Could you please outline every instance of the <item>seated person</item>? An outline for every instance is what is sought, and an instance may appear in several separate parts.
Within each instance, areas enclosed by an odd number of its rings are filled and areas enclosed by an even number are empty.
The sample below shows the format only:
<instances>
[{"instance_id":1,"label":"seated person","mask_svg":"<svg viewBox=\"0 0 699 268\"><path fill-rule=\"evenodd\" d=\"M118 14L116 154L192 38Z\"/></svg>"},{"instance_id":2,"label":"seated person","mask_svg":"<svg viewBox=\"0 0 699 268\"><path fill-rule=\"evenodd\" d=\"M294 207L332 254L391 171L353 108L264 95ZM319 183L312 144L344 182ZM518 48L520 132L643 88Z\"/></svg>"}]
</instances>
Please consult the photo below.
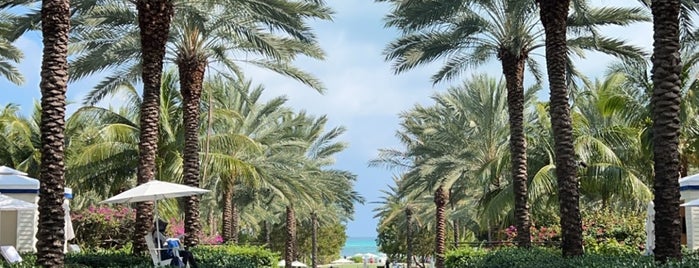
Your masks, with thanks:
<instances>
[{"instance_id":1,"label":"seated person","mask_svg":"<svg viewBox=\"0 0 699 268\"><path fill-rule=\"evenodd\" d=\"M163 235L165 232L167 225L168 224L160 219L157 219L157 232L156 230L156 226L154 223L153 234L154 244L160 247L168 247L167 249L160 249L160 256L161 260L174 259L174 254L173 249L169 248L168 241L168 238ZM198 267L194 258L191 252L183 249L178 249L178 252L183 261L183 264L185 267L188 263L192 268L196 268ZM179 247L180 243L177 239L177 246Z\"/></svg>"}]
</instances>

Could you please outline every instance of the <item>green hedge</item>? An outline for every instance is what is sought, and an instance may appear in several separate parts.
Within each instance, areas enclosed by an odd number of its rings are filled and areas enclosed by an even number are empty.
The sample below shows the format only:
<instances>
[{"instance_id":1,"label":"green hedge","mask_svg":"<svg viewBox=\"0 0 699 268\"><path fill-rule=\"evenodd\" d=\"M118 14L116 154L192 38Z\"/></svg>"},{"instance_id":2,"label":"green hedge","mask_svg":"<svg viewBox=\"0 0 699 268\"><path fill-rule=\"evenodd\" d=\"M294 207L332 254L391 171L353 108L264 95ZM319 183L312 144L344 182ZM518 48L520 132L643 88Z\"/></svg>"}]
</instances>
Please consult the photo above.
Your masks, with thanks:
<instances>
[{"instance_id":1,"label":"green hedge","mask_svg":"<svg viewBox=\"0 0 699 268\"><path fill-rule=\"evenodd\" d=\"M130 253L123 250L115 251L117 250L98 250L100 251L67 254L65 259L66 267L107 267L111 268L122 267L131 267L138 268L153 267L152 260L148 257L135 256Z\"/></svg>"},{"instance_id":2,"label":"green hedge","mask_svg":"<svg viewBox=\"0 0 699 268\"><path fill-rule=\"evenodd\" d=\"M562 268L595 267L643 268L648 267L675 267L680 268L699 267L699 255L695 254L685 255L682 262L674 263L670 263L666 265L657 265L654 261L652 257L645 256L624 254L620 255L604 255L593 253L587 254L581 257L571 258L563 258L559 250L555 249L545 248L520 249L516 248L504 248L490 251L482 249L472 249L468 248L446 252L445 268L495 268L499 267L516 268Z\"/></svg>"},{"instance_id":3,"label":"green hedge","mask_svg":"<svg viewBox=\"0 0 699 268\"><path fill-rule=\"evenodd\" d=\"M260 247L222 245L218 246L201 246L195 247L192 252L200 268L252 268L275 267L278 260L278 256L270 251ZM65 262L65 267L74 268L102 267L107 268L118 268L122 267L143 268L152 268L153 264L149 257L133 256L130 252L129 247L119 250L100 250L92 251L88 250L80 253L71 253L66 255ZM33 267L36 259L35 254L22 254L23 262L11 265L5 262L0 258L0 267L25 268Z\"/></svg>"},{"instance_id":4,"label":"green hedge","mask_svg":"<svg viewBox=\"0 0 699 268\"><path fill-rule=\"evenodd\" d=\"M216 246L199 246L193 249L192 252L196 259L199 266L200 267L243 268L275 267L279 257L270 251L261 247L226 245L220 245Z\"/></svg>"}]
</instances>

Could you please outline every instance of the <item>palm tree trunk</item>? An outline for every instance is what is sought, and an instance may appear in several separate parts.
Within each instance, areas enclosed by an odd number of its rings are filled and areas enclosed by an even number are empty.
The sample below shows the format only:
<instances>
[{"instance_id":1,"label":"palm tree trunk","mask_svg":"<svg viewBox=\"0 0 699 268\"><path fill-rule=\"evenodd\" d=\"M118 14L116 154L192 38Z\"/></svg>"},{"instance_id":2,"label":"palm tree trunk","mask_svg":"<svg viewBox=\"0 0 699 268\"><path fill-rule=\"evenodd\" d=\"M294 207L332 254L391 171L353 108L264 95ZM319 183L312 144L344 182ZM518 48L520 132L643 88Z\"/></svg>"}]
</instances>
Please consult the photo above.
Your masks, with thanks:
<instances>
[{"instance_id":1,"label":"palm tree trunk","mask_svg":"<svg viewBox=\"0 0 699 268\"><path fill-rule=\"evenodd\" d=\"M407 253L406 264L407 268L411 267L412 252L413 250L411 229L412 222L412 218L413 212L411 207L407 206L405 209L406 219L406 247Z\"/></svg>"},{"instance_id":2,"label":"palm tree trunk","mask_svg":"<svg viewBox=\"0 0 699 268\"><path fill-rule=\"evenodd\" d=\"M435 253L436 256L435 265L436 268L444 268L444 256L446 249L446 207L447 201L449 197L449 193L445 190L443 186L440 186L436 191L434 196L434 200L436 207L436 220Z\"/></svg>"},{"instance_id":3,"label":"palm tree trunk","mask_svg":"<svg viewBox=\"0 0 699 268\"><path fill-rule=\"evenodd\" d=\"M317 235L318 221L316 212L311 213L312 234L312 254L311 258L312 266L313 268L317 268L317 258L318 252Z\"/></svg>"},{"instance_id":4,"label":"palm tree trunk","mask_svg":"<svg viewBox=\"0 0 699 268\"><path fill-rule=\"evenodd\" d=\"M295 216L293 208L290 205L286 207L286 234L285 257L285 268L292 268L292 262L294 261L295 255L294 248L295 250L296 230L296 223Z\"/></svg>"},{"instance_id":5,"label":"palm tree trunk","mask_svg":"<svg viewBox=\"0 0 699 268\"><path fill-rule=\"evenodd\" d=\"M678 149L680 128L679 114L681 97L680 92L680 76L681 66L680 62L679 23L680 0L653 0L651 5L654 25L654 48L652 60L653 66L652 75L654 90L652 98L653 112L653 144L655 177L654 181L655 225L656 244L654 252L656 261L666 262L670 259L681 259L680 243L681 235L679 205L679 153Z\"/></svg>"},{"instance_id":6,"label":"palm tree trunk","mask_svg":"<svg viewBox=\"0 0 699 268\"><path fill-rule=\"evenodd\" d=\"M199 187L199 127L200 105L204 75L207 62L197 57L191 58L178 58L177 63L179 71L180 85L181 94L183 98L183 114L184 136L183 163L183 180L185 185ZM185 219L184 225L186 234L188 234L185 244L189 247L195 247L198 243L201 230L201 226L199 214L199 198L196 194L191 196L184 197L185 203L184 215Z\"/></svg>"},{"instance_id":7,"label":"palm tree trunk","mask_svg":"<svg viewBox=\"0 0 699 268\"><path fill-rule=\"evenodd\" d=\"M582 225L579 207L579 185L577 174L572 132L572 127L566 79L567 46L566 41L566 23L570 0L538 0L540 7L540 17L545 30L546 59L550 88L550 112L554 141L555 161L559 195L561 227L562 231L562 250L564 256L578 256L583 254L582 239Z\"/></svg>"},{"instance_id":8,"label":"palm tree trunk","mask_svg":"<svg viewBox=\"0 0 699 268\"><path fill-rule=\"evenodd\" d=\"M143 97L140 116L139 163L137 177L138 184L146 183L155 177L155 163L159 131L160 90L163 62L170 25L171 18L173 14L173 6L171 0L138 0L136 4L138 12L138 19L141 40L142 64ZM133 253L140 256L148 252L145 237L151 228L153 208L151 202L139 202L137 206L135 228L133 240Z\"/></svg>"},{"instance_id":9,"label":"palm tree trunk","mask_svg":"<svg viewBox=\"0 0 699 268\"><path fill-rule=\"evenodd\" d=\"M224 186L223 193L223 197L222 220L222 238L224 243L227 243L233 240L232 229L232 224L231 219L232 221L233 201L233 187Z\"/></svg>"},{"instance_id":10,"label":"palm tree trunk","mask_svg":"<svg viewBox=\"0 0 699 268\"><path fill-rule=\"evenodd\" d=\"M42 267L63 267L64 263L63 245L64 241L64 212L63 207L65 178L64 153L65 112L68 71L67 55L68 51L68 35L70 28L70 4L68 0L43 0L41 14L43 43L44 47L42 59L40 88L42 94L41 101L41 120L40 124L41 138L41 153L38 231L36 235L38 240L36 244L37 250L36 265Z\"/></svg>"},{"instance_id":11,"label":"palm tree trunk","mask_svg":"<svg viewBox=\"0 0 699 268\"><path fill-rule=\"evenodd\" d=\"M231 209L231 242L235 244L238 244L239 240L239 213L235 202L233 199Z\"/></svg>"},{"instance_id":12,"label":"palm tree trunk","mask_svg":"<svg viewBox=\"0 0 699 268\"><path fill-rule=\"evenodd\" d=\"M453 229L454 245L454 249L457 249L459 246L459 238L460 234L459 233L459 225L458 220L455 219L451 222L453 222Z\"/></svg>"},{"instance_id":13,"label":"palm tree trunk","mask_svg":"<svg viewBox=\"0 0 699 268\"><path fill-rule=\"evenodd\" d=\"M502 65L506 81L510 131L511 172L513 181L515 226L517 227L517 240L519 247L531 248L530 227L530 223L528 206L527 171L527 145L524 130L524 94L523 79L526 59L527 55L522 54L518 55L506 50L502 50L499 55Z\"/></svg>"},{"instance_id":14,"label":"palm tree trunk","mask_svg":"<svg viewBox=\"0 0 699 268\"><path fill-rule=\"evenodd\" d=\"M269 250L270 247L271 248L271 227L269 222L268 221L264 221L265 235L265 244Z\"/></svg>"}]
</instances>

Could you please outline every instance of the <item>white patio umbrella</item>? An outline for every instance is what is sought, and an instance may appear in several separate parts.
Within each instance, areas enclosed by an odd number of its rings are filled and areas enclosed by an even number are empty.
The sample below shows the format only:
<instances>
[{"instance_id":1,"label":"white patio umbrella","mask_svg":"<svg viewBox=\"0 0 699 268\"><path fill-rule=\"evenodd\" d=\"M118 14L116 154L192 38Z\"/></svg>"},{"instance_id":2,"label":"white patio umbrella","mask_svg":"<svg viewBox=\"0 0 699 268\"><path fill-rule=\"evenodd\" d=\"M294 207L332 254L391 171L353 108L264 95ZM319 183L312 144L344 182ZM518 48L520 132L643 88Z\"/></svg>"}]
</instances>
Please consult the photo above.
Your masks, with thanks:
<instances>
[{"instance_id":1,"label":"white patio umbrella","mask_svg":"<svg viewBox=\"0 0 699 268\"><path fill-rule=\"evenodd\" d=\"M697 199L681 204L680 206L690 207L694 207L699 206L699 199Z\"/></svg>"},{"instance_id":2,"label":"white patio umbrella","mask_svg":"<svg viewBox=\"0 0 699 268\"><path fill-rule=\"evenodd\" d=\"M347 259L341 258L336 260L335 260L330 263L333 264L346 264L355 263L352 261Z\"/></svg>"},{"instance_id":3,"label":"white patio umbrella","mask_svg":"<svg viewBox=\"0 0 699 268\"><path fill-rule=\"evenodd\" d=\"M203 194L211 191L209 190L179 184L160 181L156 180L152 180L121 193L106 200L99 202L108 204L121 203L128 203L154 201L155 218L158 219L157 201L162 199L173 198ZM156 219L156 230L159 230L158 222ZM158 235L158 247L160 247L161 242Z\"/></svg>"},{"instance_id":4,"label":"white patio umbrella","mask_svg":"<svg viewBox=\"0 0 699 268\"><path fill-rule=\"evenodd\" d=\"M292 267L307 267L307 265L298 261L293 261L292 263ZM278 266L285 266L285 260L281 260L278 264Z\"/></svg>"}]
</instances>

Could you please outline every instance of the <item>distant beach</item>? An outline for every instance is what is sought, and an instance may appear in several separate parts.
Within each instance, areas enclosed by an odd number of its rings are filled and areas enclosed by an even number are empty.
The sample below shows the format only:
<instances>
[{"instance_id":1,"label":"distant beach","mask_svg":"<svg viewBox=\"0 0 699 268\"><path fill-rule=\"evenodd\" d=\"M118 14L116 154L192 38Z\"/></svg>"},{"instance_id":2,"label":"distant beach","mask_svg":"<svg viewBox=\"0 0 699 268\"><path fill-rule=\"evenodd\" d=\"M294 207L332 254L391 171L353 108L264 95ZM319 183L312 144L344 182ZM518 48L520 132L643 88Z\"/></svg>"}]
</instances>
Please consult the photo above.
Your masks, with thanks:
<instances>
[{"instance_id":1,"label":"distant beach","mask_svg":"<svg viewBox=\"0 0 699 268\"><path fill-rule=\"evenodd\" d=\"M376 237L349 237L346 242L340 253L343 258L345 256L350 257L359 253L363 254L370 253L377 254L379 253L378 248L376 244Z\"/></svg>"}]
</instances>

